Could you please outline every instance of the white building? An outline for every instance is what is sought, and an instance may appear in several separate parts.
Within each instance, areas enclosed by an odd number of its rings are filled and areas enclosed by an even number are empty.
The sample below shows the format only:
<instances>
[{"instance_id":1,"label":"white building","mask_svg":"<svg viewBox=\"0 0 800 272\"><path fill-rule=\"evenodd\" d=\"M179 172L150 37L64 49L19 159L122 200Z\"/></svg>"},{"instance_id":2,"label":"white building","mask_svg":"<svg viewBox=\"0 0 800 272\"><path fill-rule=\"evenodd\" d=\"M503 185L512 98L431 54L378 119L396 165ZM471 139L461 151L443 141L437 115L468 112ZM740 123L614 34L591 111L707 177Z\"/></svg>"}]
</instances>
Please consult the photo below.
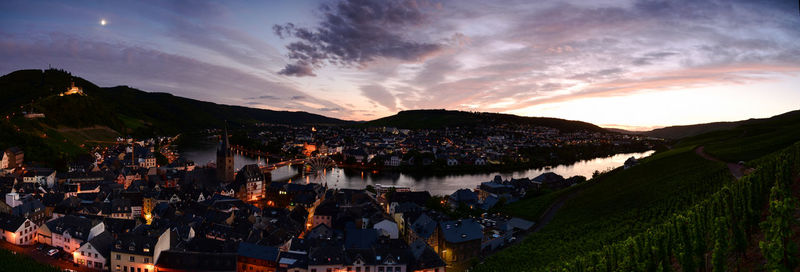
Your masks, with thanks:
<instances>
[{"instance_id":1,"label":"white building","mask_svg":"<svg viewBox=\"0 0 800 272\"><path fill-rule=\"evenodd\" d=\"M17 245L31 245L36 239L36 234L38 226L30 220L25 218L4 213L0 213L0 231L2 231L2 240Z\"/></svg>"},{"instance_id":2,"label":"white building","mask_svg":"<svg viewBox=\"0 0 800 272\"><path fill-rule=\"evenodd\" d=\"M73 262L79 265L100 270L104 270L108 268L108 264L110 257L110 252L114 239L112 235L107 231L106 231L94 237L84 244L73 253Z\"/></svg>"}]
</instances>

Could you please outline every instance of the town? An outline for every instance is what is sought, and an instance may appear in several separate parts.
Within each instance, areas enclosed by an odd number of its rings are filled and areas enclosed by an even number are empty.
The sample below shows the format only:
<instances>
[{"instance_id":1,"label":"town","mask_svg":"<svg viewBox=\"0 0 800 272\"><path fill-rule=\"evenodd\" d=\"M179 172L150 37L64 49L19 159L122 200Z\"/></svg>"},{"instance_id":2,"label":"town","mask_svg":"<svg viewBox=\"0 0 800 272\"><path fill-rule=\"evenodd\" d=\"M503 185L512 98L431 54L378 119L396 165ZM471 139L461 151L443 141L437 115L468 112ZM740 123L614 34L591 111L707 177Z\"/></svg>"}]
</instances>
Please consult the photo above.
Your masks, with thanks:
<instances>
[{"instance_id":1,"label":"town","mask_svg":"<svg viewBox=\"0 0 800 272\"><path fill-rule=\"evenodd\" d=\"M241 128L239 137L234 137L232 142L234 149L245 154L262 155L273 161L283 161L320 155L328 156L336 162L338 166L399 171L451 172L458 171L482 171L522 169L567 163L625 152L637 152L651 150L663 143L661 139L618 133L579 130L566 132L549 127L520 124L488 124L476 127L462 127L434 129L400 129L393 127L303 126L260 123L254 126ZM216 138L221 130L209 130L205 132Z\"/></svg>"},{"instance_id":2,"label":"town","mask_svg":"<svg viewBox=\"0 0 800 272\"><path fill-rule=\"evenodd\" d=\"M120 138L113 144L92 147L90 159L71 162L65 172L25 163L24 151L16 147L6 148L2 154L0 185L5 201L0 204L0 225L4 247L34 255L47 255L52 265L93 270L135 272L172 271L361 271L365 272L460 271L473 265L481 256L511 244L534 227L535 222L500 214L495 207L521 199L531 192L562 189L587 180L579 176L567 178L551 173L532 178L504 180L499 176L474 188L464 188L444 197L397 186L368 186L362 189L329 189L326 184L272 180L270 172L277 166L253 164L234 169L234 153L238 149L230 143L228 131L225 127L219 135L215 162L200 166L182 157L172 148L176 137L161 137L146 139ZM391 130L313 129L303 131L287 129L285 135L295 135L292 140L269 133L259 133L257 137L287 141L282 150L298 148L302 157L309 160L322 156L339 156L349 163L370 161L375 154L388 159L386 165L413 164L414 156L401 160L397 154L424 149L435 157L445 154L448 166L463 162L478 165L482 158L491 163L517 147L529 144L547 145L551 142L566 144L593 144L600 141L616 144L633 140L625 136L606 136L595 134L585 138L578 134L559 135L557 131L540 128L515 132L537 135L529 140L503 136L457 137L461 132ZM351 148L353 141L362 144Z\"/></svg>"}]
</instances>

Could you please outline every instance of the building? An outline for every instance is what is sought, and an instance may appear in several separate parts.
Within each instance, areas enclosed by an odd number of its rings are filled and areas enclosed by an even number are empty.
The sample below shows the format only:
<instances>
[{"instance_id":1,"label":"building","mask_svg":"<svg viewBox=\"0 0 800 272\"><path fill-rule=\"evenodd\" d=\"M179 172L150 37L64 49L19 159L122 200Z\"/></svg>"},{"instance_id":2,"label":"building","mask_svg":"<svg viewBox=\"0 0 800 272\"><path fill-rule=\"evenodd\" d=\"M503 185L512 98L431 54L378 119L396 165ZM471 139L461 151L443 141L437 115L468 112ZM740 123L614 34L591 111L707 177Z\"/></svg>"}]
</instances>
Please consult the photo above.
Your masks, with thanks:
<instances>
[{"instance_id":1,"label":"building","mask_svg":"<svg viewBox=\"0 0 800 272\"><path fill-rule=\"evenodd\" d=\"M274 272L278 269L279 253L278 248L265 246L245 242L239 243L237 254L236 271L241 272Z\"/></svg>"},{"instance_id":2,"label":"building","mask_svg":"<svg viewBox=\"0 0 800 272\"><path fill-rule=\"evenodd\" d=\"M205 252L178 250L166 250L161 252L155 265L155 271L160 272L231 272L236 271L236 254L229 252Z\"/></svg>"},{"instance_id":3,"label":"building","mask_svg":"<svg viewBox=\"0 0 800 272\"><path fill-rule=\"evenodd\" d=\"M67 215L52 220L44 224L37 232L37 239L39 243L44 243L71 253L78 249L86 242L105 231L105 226L103 222L95 221L82 217Z\"/></svg>"},{"instance_id":4,"label":"building","mask_svg":"<svg viewBox=\"0 0 800 272\"><path fill-rule=\"evenodd\" d=\"M114 245L111 250L111 261L110 270L116 272L151 272L155 271L155 263L162 251L168 250L171 246L170 241L170 230L168 229L162 231L150 229L147 225L141 225L131 233L122 234L115 240Z\"/></svg>"},{"instance_id":5,"label":"building","mask_svg":"<svg viewBox=\"0 0 800 272\"><path fill-rule=\"evenodd\" d=\"M59 96L74 95L78 95L83 96L85 95L81 88L76 86L75 87L74 81L72 81L69 89L64 92L60 93Z\"/></svg>"},{"instance_id":6,"label":"building","mask_svg":"<svg viewBox=\"0 0 800 272\"><path fill-rule=\"evenodd\" d=\"M245 201L257 201L264 198L265 192L265 182L266 184L265 176L258 165L254 164L250 164L243 167L236 175L236 183L240 186L244 186L244 188L233 188L240 190L238 194L242 197L238 197Z\"/></svg>"},{"instance_id":7,"label":"building","mask_svg":"<svg viewBox=\"0 0 800 272\"><path fill-rule=\"evenodd\" d=\"M36 239L36 233L38 229L38 226L30 220L22 217L3 213L0 213L0 231L2 231L2 240L16 245L31 245Z\"/></svg>"},{"instance_id":8,"label":"building","mask_svg":"<svg viewBox=\"0 0 800 272\"><path fill-rule=\"evenodd\" d=\"M446 264L435 252L435 251L422 240L418 240L409 245L413 259L413 266L409 266L409 271L420 272L446 272Z\"/></svg>"},{"instance_id":9,"label":"building","mask_svg":"<svg viewBox=\"0 0 800 272\"><path fill-rule=\"evenodd\" d=\"M105 270L108 268L108 264L110 257L110 251L114 241L113 237L109 231L106 231L94 237L84 244L77 250L73 252L73 262L79 265L100 270Z\"/></svg>"},{"instance_id":10,"label":"building","mask_svg":"<svg viewBox=\"0 0 800 272\"><path fill-rule=\"evenodd\" d=\"M54 188L56 181L56 171L52 169L48 168L34 168L26 171L23 175L23 183L33 183L38 184L47 188Z\"/></svg>"},{"instance_id":11,"label":"building","mask_svg":"<svg viewBox=\"0 0 800 272\"><path fill-rule=\"evenodd\" d=\"M450 266L457 263L462 263L480 255L481 245L483 234L482 227L478 222L470 218L468 219L449 221L442 221L439 225L439 242L438 255Z\"/></svg>"},{"instance_id":12,"label":"building","mask_svg":"<svg viewBox=\"0 0 800 272\"><path fill-rule=\"evenodd\" d=\"M217 177L218 181L225 183L229 183L234 181L234 155L229 143L228 135L227 130L227 126L225 126L223 138L217 150L216 164L217 170Z\"/></svg>"},{"instance_id":13,"label":"building","mask_svg":"<svg viewBox=\"0 0 800 272\"><path fill-rule=\"evenodd\" d=\"M3 152L2 156L2 160L0 160L0 168L4 169L8 169L21 168L23 164L24 158L24 152L18 147L10 147Z\"/></svg>"}]
</instances>

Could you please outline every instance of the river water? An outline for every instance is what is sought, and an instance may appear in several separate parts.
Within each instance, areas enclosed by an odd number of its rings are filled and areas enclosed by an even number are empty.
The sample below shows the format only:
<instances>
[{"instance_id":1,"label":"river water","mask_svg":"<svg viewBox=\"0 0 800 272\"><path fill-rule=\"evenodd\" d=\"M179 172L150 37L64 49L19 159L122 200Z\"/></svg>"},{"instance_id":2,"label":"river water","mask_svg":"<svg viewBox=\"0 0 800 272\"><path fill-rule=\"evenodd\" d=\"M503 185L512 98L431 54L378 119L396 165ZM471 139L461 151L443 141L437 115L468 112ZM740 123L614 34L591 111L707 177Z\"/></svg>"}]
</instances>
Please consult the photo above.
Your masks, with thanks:
<instances>
[{"instance_id":1,"label":"river water","mask_svg":"<svg viewBox=\"0 0 800 272\"><path fill-rule=\"evenodd\" d=\"M612 156L580 161L569 165L559 165L549 168L540 168L508 172L500 172L481 174L456 174L452 175L420 176L386 171L376 172L349 169L331 168L319 173L305 174L298 166L285 166L272 171L272 181L292 180L292 182L313 182L327 185L331 188L363 189L367 185L377 185L375 184L409 187L413 190L424 190L436 195L450 194L458 189L465 188L473 189L481 183L492 180L496 175L500 175L503 179L518 178L534 178L545 172L553 172L567 178L572 176L581 175L590 178L594 171L606 171L623 165L625 160L633 156L639 159L651 155L654 151L616 154ZM215 160L216 152L216 146L210 146L202 148L192 149L181 152L181 156L194 161L199 167ZM263 164L267 162L262 158L252 158L236 154L234 158L237 171L245 165L254 163Z\"/></svg>"}]
</instances>

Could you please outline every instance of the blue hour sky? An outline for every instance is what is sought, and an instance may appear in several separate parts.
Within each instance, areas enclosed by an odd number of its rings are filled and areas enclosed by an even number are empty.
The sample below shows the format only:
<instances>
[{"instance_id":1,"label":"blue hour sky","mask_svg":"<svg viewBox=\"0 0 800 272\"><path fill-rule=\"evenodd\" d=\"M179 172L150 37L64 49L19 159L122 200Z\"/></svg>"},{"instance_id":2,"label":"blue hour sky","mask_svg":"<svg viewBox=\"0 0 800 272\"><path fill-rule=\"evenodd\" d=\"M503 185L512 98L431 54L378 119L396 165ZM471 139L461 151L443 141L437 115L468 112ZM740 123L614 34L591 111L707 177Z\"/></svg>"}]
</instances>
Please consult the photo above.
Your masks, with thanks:
<instances>
[{"instance_id":1,"label":"blue hour sky","mask_svg":"<svg viewBox=\"0 0 800 272\"><path fill-rule=\"evenodd\" d=\"M102 86L127 85L147 91L162 92L219 103L279 110L306 111L350 120L369 120L409 109L437 108L511 113L529 116L546 116L588 121L599 125L638 129L672 125L765 117L800 108L800 14L797 1L610 1L448 1L380 1L348 0L332 1L1 1L0 11L0 74L22 69L62 68Z\"/></svg>"}]
</instances>

